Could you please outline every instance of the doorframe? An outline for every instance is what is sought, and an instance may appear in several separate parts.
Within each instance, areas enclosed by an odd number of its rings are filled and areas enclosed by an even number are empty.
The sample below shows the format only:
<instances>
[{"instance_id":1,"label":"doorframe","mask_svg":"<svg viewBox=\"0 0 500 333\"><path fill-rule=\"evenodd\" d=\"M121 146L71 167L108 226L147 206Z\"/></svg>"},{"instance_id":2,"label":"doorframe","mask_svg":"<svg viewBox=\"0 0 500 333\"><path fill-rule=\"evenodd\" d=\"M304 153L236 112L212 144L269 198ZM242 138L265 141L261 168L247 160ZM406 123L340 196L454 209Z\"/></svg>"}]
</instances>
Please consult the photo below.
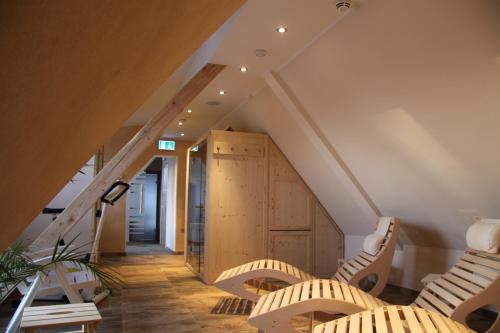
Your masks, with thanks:
<instances>
[{"instance_id":1,"label":"doorframe","mask_svg":"<svg viewBox=\"0 0 500 333\"><path fill-rule=\"evenodd\" d=\"M144 172L148 165L149 165L157 158L163 159L167 158L171 159L175 161L174 166L175 164L174 174L173 176L174 180L173 191L175 192L173 205L174 213L174 220L177 224L177 200L178 184L177 180L178 176L178 156L171 155L167 155L155 154L130 178L129 182L131 182L143 172ZM166 248L168 248L166 245L166 218L164 222L160 220L160 229L159 234L160 236L158 240L159 244ZM124 235L125 241L125 245L129 242L128 231L128 220L127 216L128 198L128 192L126 197L125 212L125 230ZM157 214L160 213L161 214L161 195L157 202ZM166 207L166 211L170 208ZM160 186L160 193L161 189L162 184ZM176 230L176 225L173 229ZM160 173L160 178L162 178L161 175ZM161 220L161 215L159 217Z\"/></svg>"}]
</instances>

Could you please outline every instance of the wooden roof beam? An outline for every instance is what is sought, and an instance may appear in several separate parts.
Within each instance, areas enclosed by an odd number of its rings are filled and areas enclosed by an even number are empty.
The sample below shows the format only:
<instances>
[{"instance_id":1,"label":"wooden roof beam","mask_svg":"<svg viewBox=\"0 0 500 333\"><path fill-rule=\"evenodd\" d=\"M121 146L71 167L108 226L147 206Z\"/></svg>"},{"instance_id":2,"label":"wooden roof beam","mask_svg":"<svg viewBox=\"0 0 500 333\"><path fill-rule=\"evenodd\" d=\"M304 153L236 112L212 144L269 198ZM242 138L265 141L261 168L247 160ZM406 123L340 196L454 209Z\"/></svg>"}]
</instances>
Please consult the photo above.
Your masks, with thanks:
<instances>
[{"instance_id":1,"label":"wooden roof beam","mask_svg":"<svg viewBox=\"0 0 500 333\"><path fill-rule=\"evenodd\" d=\"M65 235L87 212L111 185L115 182L152 142L158 138L162 132L212 80L224 69L225 65L207 64L180 90L168 104L146 123L142 129L116 154L94 178L91 182L70 204L39 236L31 245L31 250L39 250L54 245L60 235Z\"/></svg>"}]
</instances>

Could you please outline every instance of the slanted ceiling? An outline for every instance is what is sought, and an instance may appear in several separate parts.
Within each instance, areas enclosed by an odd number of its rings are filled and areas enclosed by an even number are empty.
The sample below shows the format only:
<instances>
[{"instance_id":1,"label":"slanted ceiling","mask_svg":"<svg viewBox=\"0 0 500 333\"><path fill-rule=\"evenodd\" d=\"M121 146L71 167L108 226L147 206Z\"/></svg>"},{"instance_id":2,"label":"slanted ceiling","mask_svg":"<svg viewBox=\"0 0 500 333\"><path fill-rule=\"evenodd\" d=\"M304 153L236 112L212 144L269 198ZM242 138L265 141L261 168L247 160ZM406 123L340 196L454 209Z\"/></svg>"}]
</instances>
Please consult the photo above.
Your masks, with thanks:
<instances>
[{"instance_id":1,"label":"slanted ceiling","mask_svg":"<svg viewBox=\"0 0 500 333\"><path fill-rule=\"evenodd\" d=\"M13 241L78 169L175 70L229 17L243 4L244 0L203 0L191 1L163 0L143 2L139 1L69 1L56 0L47 2L1 2L0 7L0 56L2 79L0 83L0 136L2 143L0 150L0 208L3 214L0 224L3 230L0 236L0 250Z\"/></svg>"},{"instance_id":2,"label":"slanted ceiling","mask_svg":"<svg viewBox=\"0 0 500 333\"><path fill-rule=\"evenodd\" d=\"M364 2L316 40L277 73L299 103L317 130L313 135L303 129L305 120L297 120L295 115L270 86L224 119L219 128L229 125L238 130L263 131L269 133L342 229L346 235L366 235L372 230L375 219L367 219L362 209L363 203L354 196L334 167L331 156L315 144L321 136L331 145L383 215L400 217L403 224L403 240L421 246L461 249L465 247L465 233L475 217L500 217L500 50L500 2L495 0L483 1L472 7L468 1L404 1L379 0Z\"/></svg>"}]
</instances>

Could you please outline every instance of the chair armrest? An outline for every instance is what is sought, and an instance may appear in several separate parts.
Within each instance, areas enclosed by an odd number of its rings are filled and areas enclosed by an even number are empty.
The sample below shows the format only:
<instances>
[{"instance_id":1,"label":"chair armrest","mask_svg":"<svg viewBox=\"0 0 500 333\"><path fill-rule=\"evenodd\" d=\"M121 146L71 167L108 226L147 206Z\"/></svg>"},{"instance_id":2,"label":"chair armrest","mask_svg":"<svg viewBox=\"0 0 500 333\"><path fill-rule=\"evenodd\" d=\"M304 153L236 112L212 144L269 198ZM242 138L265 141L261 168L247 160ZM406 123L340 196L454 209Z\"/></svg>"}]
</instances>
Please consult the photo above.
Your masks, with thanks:
<instances>
[{"instance_id":1,"label":"chair armrest","mask_svg":"<svg viewBox=\"0 0 500 333\"><path fill-rule=\"evenodd\" d=\"M421 281L424 285L424 286L440 278L442 274L438 274L432 273L425 276L425 277L421 279Z\"/></svg>"}]
</instances>

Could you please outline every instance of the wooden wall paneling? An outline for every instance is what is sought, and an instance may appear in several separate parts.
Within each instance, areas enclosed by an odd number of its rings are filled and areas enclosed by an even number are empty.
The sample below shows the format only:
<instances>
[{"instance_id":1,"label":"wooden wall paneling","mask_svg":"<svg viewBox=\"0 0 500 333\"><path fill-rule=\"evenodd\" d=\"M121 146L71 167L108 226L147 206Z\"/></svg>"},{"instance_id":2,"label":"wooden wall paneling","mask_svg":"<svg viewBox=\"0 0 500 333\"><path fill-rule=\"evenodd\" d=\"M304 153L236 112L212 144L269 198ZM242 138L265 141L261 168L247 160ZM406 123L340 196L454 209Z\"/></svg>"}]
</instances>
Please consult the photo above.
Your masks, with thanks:
<instances>
[{"instance_id":1,"label":"wooden wall paneling","mask_svg":"<svg viewBox=\"0 0 500 333\"><path fill-rule=\"evenodd\" d=\"M313 235L312 231L269 231L269 257L273 259L283 261L295 266L311 274L313 267L312 258L313 260Z\"/></svg>"},{"instance_id":2,"label":"wooden wall paneling","mask_svg":"<svg viewBox=\"0 0 500 333\"><path fill-rule=\"evenodd\" d=\"M315 199L314 208L314 275L323 278L328 278L334 275L337 270L338 263L338 259L343 257L343 235L333 220L319 202Z\"/></svg>"},{"instance_id":3,"label":"wooden wall paneling","mask_svg":"<svg viewBox=\"0 0 500 333\"><path fill-rule=\"evenodd\" d=\"M0 31L0 52L2 79L0 83L1 108L0 117L0 133L3 144L0 148L0 175L0 208L3 214L0 250L9 245L90 157L151 95L178 67L179 67L243 4L244 0L200 0L196 1L152 0L146 5L141 1L57 1L1 1L0 8L2 27Z\"/></svg>"},{"instance_id":4,"label":"wooden wall paneling","mask_svg":"<svg viewBox=\"0 0 500 333\"><path fill-rule=\"evenodd\" d=\"M308 230L312 229L312 213L313 195L306 185L283 154L273 142L270 146L269 187L269 198L270 202L269 211L269 226L270 230Z\"/></svg>"},{"instance_id":5,"label":"wooden wall paneling","mask_svg":"<svg viewBox=\"0 0 500 333\"><path fill-rule=\"evenodd\" d=\"M265 198L266 188L265 184L267 163L266 156L266 135L214 131L209 139L209 151L211 155L208 167L209 172L207 213L208 219L206 226L208 238L206 245L207 260L208 258L206 277L207 283L212 283L222 271L234 266L265 257L265 235L267 231L266 218L266 209L267 203ZM213 153L221 143L228 147L239 147L233 155L227 152L220 154ZM245 151L245 147L249 147L250 155ZM261 149L262 154L253 154Z\"/></svg>"}]
</instances>

